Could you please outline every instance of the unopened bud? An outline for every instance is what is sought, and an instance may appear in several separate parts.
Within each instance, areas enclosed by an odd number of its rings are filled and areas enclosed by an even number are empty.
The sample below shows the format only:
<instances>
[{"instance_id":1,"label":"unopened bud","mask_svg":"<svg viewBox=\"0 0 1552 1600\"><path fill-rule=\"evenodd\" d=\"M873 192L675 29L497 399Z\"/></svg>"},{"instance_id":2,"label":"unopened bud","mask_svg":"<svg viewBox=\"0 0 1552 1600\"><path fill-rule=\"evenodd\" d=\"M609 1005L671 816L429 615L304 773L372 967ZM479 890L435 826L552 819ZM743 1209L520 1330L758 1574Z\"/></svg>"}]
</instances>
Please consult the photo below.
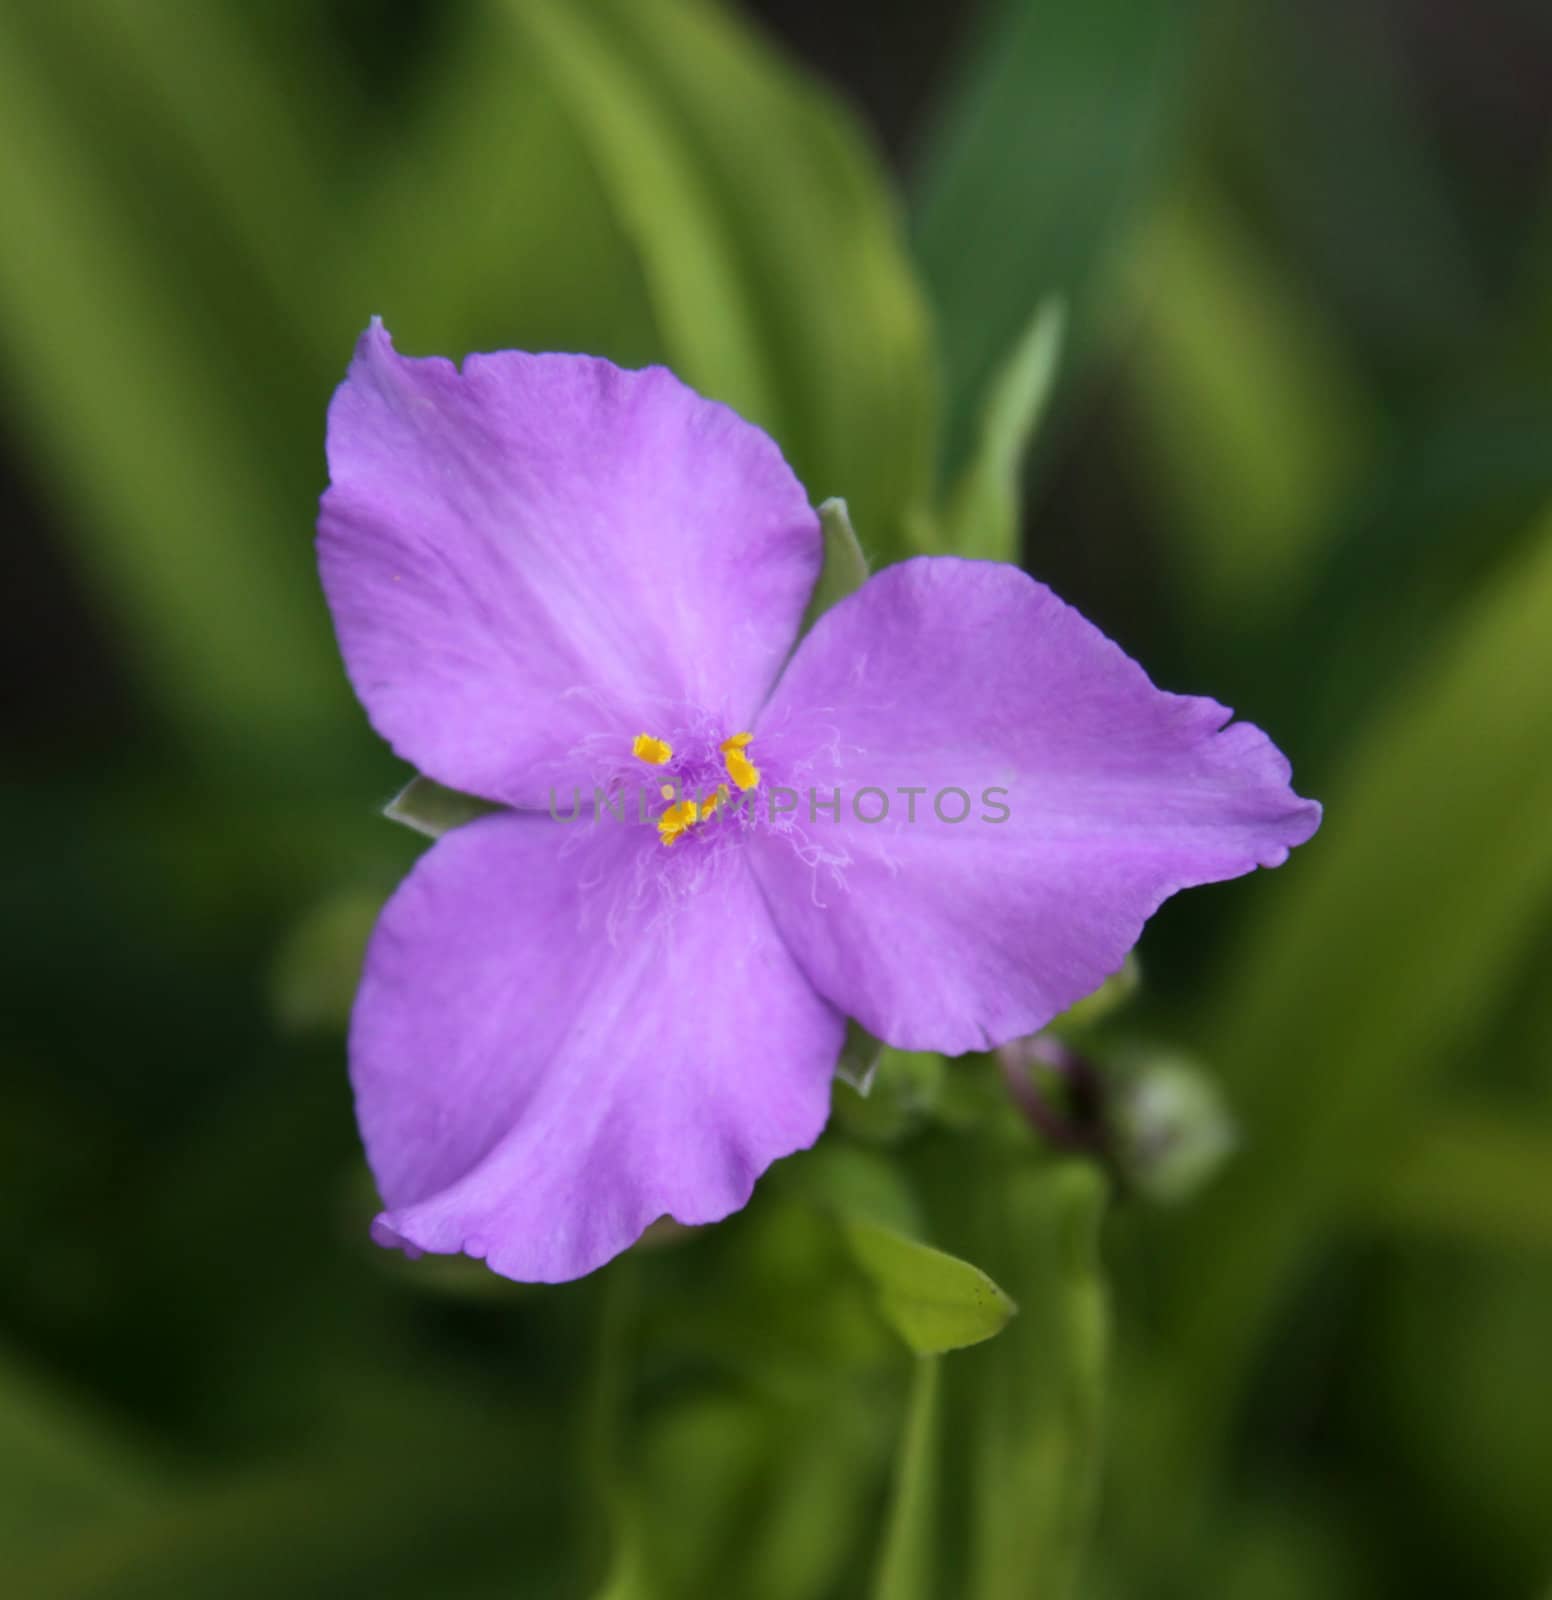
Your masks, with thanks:
<instances>
[{"instance_id":1,"label":"unopened bud","mask_svg":"<svg viewBox=\"0 0 1552 1600\"><path fill-rule=\"evenodd\" d=\"M1118 1088L1112 1112L1115 1158L1126 1179L1147 1198L1173 1204L1191 1196L1214 1177L1238 1144L1238 1130L1214 1081L1195 1063L1181 1055L1167 1054L1135 1060Z\"/></svg>"}]
</instances>

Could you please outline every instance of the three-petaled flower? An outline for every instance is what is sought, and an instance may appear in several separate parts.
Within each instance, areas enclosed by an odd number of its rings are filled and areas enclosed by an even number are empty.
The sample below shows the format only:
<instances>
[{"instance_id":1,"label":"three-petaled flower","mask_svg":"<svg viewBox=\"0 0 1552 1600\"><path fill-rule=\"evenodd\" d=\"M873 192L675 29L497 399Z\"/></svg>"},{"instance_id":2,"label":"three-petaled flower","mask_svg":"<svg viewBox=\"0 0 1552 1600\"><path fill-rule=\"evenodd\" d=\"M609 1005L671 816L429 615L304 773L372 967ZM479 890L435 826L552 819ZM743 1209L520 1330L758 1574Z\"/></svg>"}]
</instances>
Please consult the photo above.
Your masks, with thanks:
<instances>
[{"instance_id":1,"label":"three-petaled flower","mask_svg":"<svg viewBox=\"0 0 1552 1600\"><path fill-rule=\"evenodd\" d=\"M817 1139L848 1016L893 1046L958 1054L1033 1032L1115 972L1155 908L1176 890L1279 864L1318 827L1319 808L1290 791L1288 764L1263 734L1210 700L1162 693L1118 647L1040 584L1009 565L922 556L883 570L797 635L823 559L820 522L774 442L662 369L623 371L598 358L506 352L450 361L401 358L374 322L330 408L319 561L348 673L377 730L423 774L504 808L441 837L387 903L369 947L349 1040L360 1127L385 1206L373 1229L380 1243L479 1256L508 1277L552 1282L588 1273L662 1217L707 1224L741 1207L766 1166ZM998 821L923 806L787 808L757 802L775 790L1006 793ZM646 782L655 800L566 824L550 813L553 792L614 797Z\"/></svg>"}]
</instances>

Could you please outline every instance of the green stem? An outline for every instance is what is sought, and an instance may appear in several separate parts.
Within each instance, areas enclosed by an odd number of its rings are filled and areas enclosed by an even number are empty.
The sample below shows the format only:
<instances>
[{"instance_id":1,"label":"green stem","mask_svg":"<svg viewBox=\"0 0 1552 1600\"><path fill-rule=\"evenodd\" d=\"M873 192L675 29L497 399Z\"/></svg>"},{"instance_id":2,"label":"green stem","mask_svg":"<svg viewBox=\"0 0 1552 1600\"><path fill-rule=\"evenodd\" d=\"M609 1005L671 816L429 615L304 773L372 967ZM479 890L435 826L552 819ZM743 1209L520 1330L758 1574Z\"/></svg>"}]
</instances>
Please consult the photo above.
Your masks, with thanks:
<instances>
[{"instance_id":1,"label":"green stem","mask_svg":"<svg viewBox=\"0 0 1552 1600\"><path fill-rule=\"evenodd\" d=\"M937 1535L938 1429L941 1357L917 1357L900 1446L896 1476L873 1588L873 1600L926 1600L933 1592L934 1553Z\"/></svg>"}]
</instances>

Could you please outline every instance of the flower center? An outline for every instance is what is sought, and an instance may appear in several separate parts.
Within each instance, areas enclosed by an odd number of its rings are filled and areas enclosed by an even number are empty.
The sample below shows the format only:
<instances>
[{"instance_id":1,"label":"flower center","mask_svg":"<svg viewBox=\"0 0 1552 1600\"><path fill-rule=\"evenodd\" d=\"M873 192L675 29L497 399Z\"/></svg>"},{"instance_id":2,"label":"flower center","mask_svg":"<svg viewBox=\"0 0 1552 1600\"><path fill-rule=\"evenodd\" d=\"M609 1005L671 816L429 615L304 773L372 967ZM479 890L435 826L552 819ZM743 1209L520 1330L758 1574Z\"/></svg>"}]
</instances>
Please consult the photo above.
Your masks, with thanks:
<instances>
[{"instance_id":1,"label":"flower center","mask_svg":"<svg viewBox=\"0 0 1552 1600\"><path fill-rule=\"evenodd\" d=\"M657 827L662 844L669 847L692 829L709 821L730 797L729 782L718 782L709 791L682 794L674 783L663 784L659 793L670 803L657 819ZM760 783L760 772L748 755L753 733L745 731L733 734L721 742L719 750L726 778L742 793L756 789ZM649 766L666 767L673 760L674 752L668 741L642 732L632 742L632 755Z\"/></svg>"}]
</instances>

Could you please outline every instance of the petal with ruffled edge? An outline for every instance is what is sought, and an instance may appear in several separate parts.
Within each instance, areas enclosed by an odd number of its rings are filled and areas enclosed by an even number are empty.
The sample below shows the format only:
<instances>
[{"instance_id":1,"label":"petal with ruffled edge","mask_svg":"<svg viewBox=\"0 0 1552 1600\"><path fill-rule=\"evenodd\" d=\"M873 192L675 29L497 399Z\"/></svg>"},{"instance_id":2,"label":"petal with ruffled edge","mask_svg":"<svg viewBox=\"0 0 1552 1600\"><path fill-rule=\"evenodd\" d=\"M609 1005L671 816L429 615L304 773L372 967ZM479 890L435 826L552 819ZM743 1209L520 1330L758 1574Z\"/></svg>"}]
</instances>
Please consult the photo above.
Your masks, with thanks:
<instances>
[{"instance_id":1,"label":"petal with ruffled edge","mask_svg":"<svg viewBox=\"0 0 1552 1600\"><path fill-rule=\"evenodd\" d=\"M773 441L724 407L701 398L663 368L627 372L595 357L513 352L468 356L461 371L444 358L404 359L374 321L330 407L327 444L331 479L319 516L320 570L349 675L375 726L403 758L440 783L513 805L544 806L551 786L592 779L589 751L615 749L642 730L660 734L687 707L721 727L744 727L782 666L820 567L818 518Z\"/></svg>"},{"instance_id":2,"label":"petal with ruffled edge","mask_svg":"<svg viewBox=\"0 0 1552 1600\"><path fill-rule=\"evenodd\" d=\"M666 858L653 830L504 813L466 825L433 845L386 906L370 945L350 1031L351 1066L363 1139L386 1209L373 1228L379 1242L484 1257L496 1272L522 1281L560 1281L586 1274L629 1245L659 1216L706 1224L739 1209L770 1162L812 1143L824 1126L844 1021L811 987L776 934L742 851L719 851L694 884L662 875L695 864Z\"/></svg>"},{"instance_id":3,"label":"petal with ruffled edge","mask_svg":"<svg viewBox=\"0 0 1552 1600\"><path fill-rule=\"evenodd\" d=\"M922 557L883 571L823 617L801 645L757 723L754 748L804 798L785 827L757 837L755 868L778 925L819 992L893 1046L961 1053L1036 1030L1114 973L1160 903L1180 889L1279 864L1319 826L1320 807L1292 793L1288 763L1263 734L1211 700L1162 693L1112 641L1044 587L1011 566ZM810 802L810 787L829 801L842 788L841 821ZM862 788L885 790L890 814L873 823L883 801Z\"/></svg>"}]
</instances>

